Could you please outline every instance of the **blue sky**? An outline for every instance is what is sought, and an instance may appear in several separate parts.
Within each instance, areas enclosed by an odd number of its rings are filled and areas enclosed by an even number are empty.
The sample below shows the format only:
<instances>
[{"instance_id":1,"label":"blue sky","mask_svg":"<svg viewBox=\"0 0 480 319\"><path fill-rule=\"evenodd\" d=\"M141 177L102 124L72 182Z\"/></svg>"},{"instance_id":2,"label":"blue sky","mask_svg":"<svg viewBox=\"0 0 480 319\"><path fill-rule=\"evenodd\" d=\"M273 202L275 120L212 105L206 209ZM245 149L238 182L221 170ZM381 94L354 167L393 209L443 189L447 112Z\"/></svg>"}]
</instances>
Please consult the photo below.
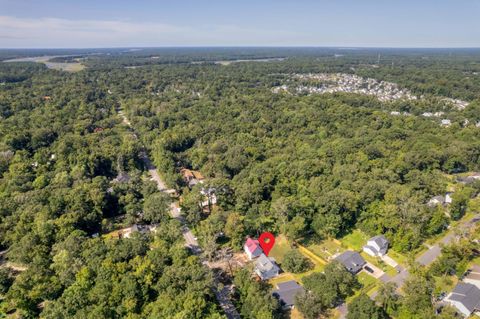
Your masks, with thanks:
<instances>
[{"instance_id":1,"label":"blue sky","mask_svg":"<svg viewBox=\"0 0 480 319\"><path fill-rule=\"evenodd\" d=\"M169 46L337 46L360 47L480 47L480 0L296 0L245 0L239 1L221 0L169 0L137 0L133 1L115 0L41 0L0 0L0 48L110 47Z\"/></svg>"}]
</instances>

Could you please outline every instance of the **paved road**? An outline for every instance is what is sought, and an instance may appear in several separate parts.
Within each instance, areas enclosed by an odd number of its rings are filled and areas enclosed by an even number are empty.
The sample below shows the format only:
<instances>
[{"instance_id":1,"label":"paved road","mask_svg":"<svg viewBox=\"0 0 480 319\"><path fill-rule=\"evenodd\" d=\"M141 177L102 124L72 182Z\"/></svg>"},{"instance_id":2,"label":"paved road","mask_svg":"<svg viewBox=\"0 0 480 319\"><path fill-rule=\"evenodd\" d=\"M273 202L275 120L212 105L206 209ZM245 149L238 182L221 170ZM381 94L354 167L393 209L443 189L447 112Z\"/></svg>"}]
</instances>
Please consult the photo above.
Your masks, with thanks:
<instances>
[{"instance_id":1,"label":"paved road","mask_svg":"<svg viewBox=\"0 0 480 319\"><path fill-rule=\"evenodd\" d=\"M430 248L415 260L422 265L427 266L434 262L441 254L441 246L444 245L449 244L455 237L454 231L452 230L445 236L434 245ZM468 229L478 222L480 219L480 213L471 219L457 226L456 228L461 230Z\"/></svg>"},{"instance_id":2,"label":"paved road","mask_svg":"<svg viewBox=\"0 0 480 319\"><path fill-rule=\"evenodd\" d=\"M455 235L454 230L449 231L449 232L426 251L415 259L420 265L427 266L433 263L441 254L441 246L448 244L455 239ZM405 281L408 277L408 270L404 269L401 271L389 281L395 282L399 288L403 285ZM480 213L474 217L463 223L457 226L456 229L467 229L471 227L479 221L480 221Z\"/></svg>"},{"instance_id":3,"label":"paved road","mask_svg":"<svg viewBox=\"0 0 480 319\"><path fill-rule=\"evenodd\" d=\"M168 189L158 173L155 166L153 164L147 155L145 151L141 151L140 157L144 163L152 179L153 180L157 183L158 189L163 192L167 190Z\"/></svg>"},{"instance_id":4,"label":"paved road","mask_svg":"<svg viewBox=\"0 0 480 319\"><path fill-rule=\"evenodd\" d=\"M228 319L240 319L240 315L233 304L230 299L230 295L233 288L231 285L226 285L220 290L216 288L219 287L219 279L214 276L214 292L217 300L226 315ZM182 233L187 246L191 249L194 254L198 255L201 253L201 249L196 238L186 224L185 220L181 214L177 203L172 203L170 206L170 213L172 217L180 221L182 225ZM151 161L144 149L140 155L140 156L146 167L151 177L156 183L159 191L166 192L168 189L165 183L161 178L156 168ZM130 122L123 112L119 110L119 115L123 118L123 123L133 129ZM202 264L207 267L210 268L208 261L201 257ZM138 135L134 132L133 134Z\"/></svg>"}]
</instances>

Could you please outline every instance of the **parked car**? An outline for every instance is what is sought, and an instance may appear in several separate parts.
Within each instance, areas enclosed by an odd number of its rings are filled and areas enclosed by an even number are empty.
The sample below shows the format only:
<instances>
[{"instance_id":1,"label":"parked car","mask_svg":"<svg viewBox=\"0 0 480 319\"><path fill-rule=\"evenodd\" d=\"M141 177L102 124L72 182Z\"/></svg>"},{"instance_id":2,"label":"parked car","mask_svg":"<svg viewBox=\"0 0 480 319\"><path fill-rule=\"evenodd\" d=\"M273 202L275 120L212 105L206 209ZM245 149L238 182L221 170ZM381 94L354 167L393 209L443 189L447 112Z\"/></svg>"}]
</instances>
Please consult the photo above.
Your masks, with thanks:
<instances>
[{"instance_id":1,"label":"parked car","mask_svg":"<svg viewBox=\"0 0 480 319\"><path fill-rule=\"evenodd\" d=\"M447 293L445 292L441 292L437 297L437 301L442 301L447 295Z\"/></svg>"},{"instance_id":2,"label":"parked car","mask_svg":"<svg viewBox=\"0 0 480 319\"><path fill-rule=\"evenodd\" d=\"M371 267L367 266L364 267L364 268L367 272L372 273L374 273L374 271Z\"/></svg>"}]
</instances>

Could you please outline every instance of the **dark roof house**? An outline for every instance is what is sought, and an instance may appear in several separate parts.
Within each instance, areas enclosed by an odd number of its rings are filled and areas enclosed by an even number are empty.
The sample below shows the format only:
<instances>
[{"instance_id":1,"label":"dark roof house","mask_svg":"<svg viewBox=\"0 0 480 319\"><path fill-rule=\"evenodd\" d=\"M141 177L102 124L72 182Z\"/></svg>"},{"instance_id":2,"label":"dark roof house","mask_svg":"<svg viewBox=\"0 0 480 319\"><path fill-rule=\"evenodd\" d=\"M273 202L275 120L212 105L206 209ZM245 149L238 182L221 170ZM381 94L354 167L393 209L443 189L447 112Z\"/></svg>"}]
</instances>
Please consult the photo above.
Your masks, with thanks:
<instances>
[{"instance_id":1,"label":"dark roof house","mask_svg":"<svg viewBox=\"0 0 480 319\"><path fill-rule=\"evenodd\" d=\"M272 294L277 298L278 298L284 308L292 308L294 305L296 295L304 293L305 289L294 280L289 281L277 284L277 289L274 290Z\"/></svg>"},{"instance_id":2,"label":"dark roof house","mask_svg":"<svg viewBox=\"0 0 480 319\"><path fill-rule=\"evenodd\" d=\"M336 257L335 260L338 261L346 267L348 271L354 274L358 273L363 267L366 263L362 256L357 252L353 251L345 251L345 252Z\"/></svg>"},{"instance_id":3,"label":"dark roof house","mask_svg":"<svg viewBox=\"0 0 480 319\"><path fill-rule=\"evenodd\" d=\"M479 180L480 180L480 173L476 172L468 176L465 176L457 177L457 181L460 183L467 184L471 184Z\"/></svg>"}]
</instances>

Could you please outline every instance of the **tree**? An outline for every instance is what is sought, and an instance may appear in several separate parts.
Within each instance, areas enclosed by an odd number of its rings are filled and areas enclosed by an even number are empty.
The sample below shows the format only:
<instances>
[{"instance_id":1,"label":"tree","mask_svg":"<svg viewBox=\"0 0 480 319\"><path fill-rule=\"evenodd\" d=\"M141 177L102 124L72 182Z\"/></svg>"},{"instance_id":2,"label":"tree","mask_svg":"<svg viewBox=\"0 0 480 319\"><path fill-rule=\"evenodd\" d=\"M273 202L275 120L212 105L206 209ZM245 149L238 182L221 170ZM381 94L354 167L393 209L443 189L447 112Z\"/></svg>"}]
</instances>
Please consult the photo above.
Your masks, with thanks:
<instances>
[{"instance_id":1,"label":"tree","mask_svg":"<svg viewBox=\"0 0 480 319\"><path fill-rule=\"evenodd\" d=\"M271 319L275 318L279 310L279 304L277 299L273 297L268 286L260 282L254 281L251 276L251 270L244 268L235 273L234 282L239 294L239 299L241 306L240 310L242 317L249 318L262 318Z\"/></svg>"},{"instance_id":2,"label":"tree","mask_svg":"<svg viewBox=\"0 0 480 319\"><path fill-rule=\"evenodd\" d=\"M152 194L146 198L143 207L143 220L150 223L158 223L165 220L169 218L168 213L169 208L170 200L166 194L157 192L157 193Z\"/></svg>"},{"instance_id":3,"label":"tree","mask_svg":"<svg viewBox=\"0 0 480 319\"><path fill-rule=\"evenodd\" d=\"M290 272L297 273L305 272L306 271L312 268L312 264L309 259L304 256L296 249L292 249L285 254L282 264L282 268Z\"/></svg>"},{"instance_id":4,"label":"tree","mask_svg":"<svg viewBox=\"0 0 480 319\"><path fill-rule=\"evenodd\" d=\"M184 193L183 198L181 205L182 211L185 215L186 219L189 223L197 224L202 218L202 211L203 213L202 204L204 198L199 189L196 187L188 192Z\"/></svg>"},{"instance_id":5,"label":"tree","mask_svg":"<svg viewBox=\"0 0 480 319\"><path fill-rule=\"evenodd\" d=\"M348 306L348 310L347 319L382 319L387 318L383 310L375 304L375 302L369 298L366 294L362 293L351 302Z\"/></svg>"},{"instance_id":6,"label":"tree","mask_svg":"<svg viewBox=\"0 0 480 319\"><path fill-rule=\"evenodd\" d=\"M230 241L232 247L237 248L242 247L244 237L244 233L243 216L236 212L230 212L227 217L225 227L225 235L229 237Z\"/></svg>"},{"instance_id":7,"label":"tree","mask_svg":"<svg viewBox=\"0 0 480 319\"><path fill-rule=\"evenodd\" d=\"M326 266L323 273L316 272L303 278L302 280L305 288L313 293L321 302L321 304L329 308L333 308L339 304L348 296L353 294L354 289L359 288L359 283L356 277L349 272L347 270L343 265L336 261L333 261Z\"/></svg>"},{"instance_id":8,"label":"tree","mask_svg":"<svg viewBox=\"0 0 480 319\"><path fill-rule=\"evenodd\" d=\"M454 220L458 220L462 217L463 217L466 211L468 202L470 197L470 189L466 188L463 188L453 193L452 198L452 202L449 209L450 215Z\"/></svg>"},{"instance_id":9,"label":"tree","mask_svg":"<svg viewBox=\"0 0 480 319\"><path fill-rule=\"evenodd\" d=\"M298 294L295 298L295 305L298 309L303 315L307 319L315 319L319 318L322 314L326 314L327 310L327 306L323 304L321 299L312 292L307 292L304 294Z\"/></svg>"},{"instance_id":10,"label":"tree","mask_svg":"<svg viewBox=\"0 0 480 319\"><path fill-rule=\"evenodd\" d=\"M446 305L439 309L440 311L439 315L436 317L439 319L458 319L463 318L459 313L458 315L458 310L455 308L451 306Z\"/></svg>"},{"instance_id":11,"label":"tree","mask_svg":"<svg viewBox=\"0 0 480 319\"><path fill-rule=\"evenodd\" d=\"M404 297L402 301L402 312L423 319L432 318L433 314L432 300L434 285L431 279L420 274L415 274L406 280L403 287Z\"/></svg>"},{"instance_id":12,"label":"tree","mask_svg":"<svg viewBox=\"0 0 480 319\"><path fill-rule=\"evenodd\" d=\"M461 275L464 271L470 259L473 258L475 250L475 245L469 240L460 240L462 241L452 243L444 246L441 248L442 253L436 261L432 265L430 269L432 274L437 276L446 275L451 275L456 274Z\"/></svg>"},{"instance_id":13,"label":"tree","mask_svg":"<svg viewBox=\"0 0 480 319\"><path fill-rule=\"evenodd\" d=\"M298 239L303 236L306 228L306 221L304 217L297 215L298 216L294 216L289 222L288 221L285 227L285 234L289 240L294 241Z\"/></svg>"},{"instance_id":14,"label":"tree","mask_svg":"<svg viewBox=\"0 0 480 319\"><path fill-rule=\"evenodd\" d=\"M217 241L225 225L225 222L222 214L217 213L213 213L208 216L208 218L200 222L198 229L199 236L199 240L203 249L203 253L210 261L214 258L217 251L219 245L218 245Z\"/></svg>"},{"instance_id":15,"label":"tree","mask_svg":"<svg viewBox=\"0 0 480 319\"><path fill-rule=\"evenodd\" d=\"M396 283L392 282L388 282L383 284L379 287L378 292L375 298L375 300L387 313L391 314L395 312L398 308L399 296L396 291L398 287L397 287Z\"/></svg>"},{"instance_id":16,"label":"tree","mask_svg":"<svg viewBox=\"0 0 480 319\"><path fill-rule=\"evenodd\" d=\"M14 279L8 268L0 268L0 294L5 294L13 283Z\"/></svg>"}]
</instances>

